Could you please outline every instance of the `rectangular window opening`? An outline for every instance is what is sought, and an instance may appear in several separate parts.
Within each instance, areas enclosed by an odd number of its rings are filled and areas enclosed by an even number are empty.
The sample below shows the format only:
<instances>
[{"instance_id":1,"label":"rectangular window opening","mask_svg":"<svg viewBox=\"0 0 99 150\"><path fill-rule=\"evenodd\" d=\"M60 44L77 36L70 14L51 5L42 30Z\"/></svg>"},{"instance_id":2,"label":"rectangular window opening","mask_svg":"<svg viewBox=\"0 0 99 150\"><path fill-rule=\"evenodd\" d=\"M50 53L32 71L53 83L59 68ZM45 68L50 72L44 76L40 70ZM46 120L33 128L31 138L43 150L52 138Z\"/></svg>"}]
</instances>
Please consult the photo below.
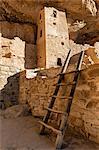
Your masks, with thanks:
<instances>
[{"instance_id":1,"label":"rectangular window opening","mask_svg":"<svg viewBox=\"0 0 99 150\"><path fill-rule=\"evenodd\" d=\"M40 13L40 21L42 17Z\"/></svg>"},{"instance_id":2,"label":"rectangular window opening","mask_svg":"<svg viewBox=\"0 0 99 150\"><path fill-rule=\"evenodd\" d=\"M57 58L57 64L58 66L62 66L62 63L61 58Z\"/></svg>"},{"instance_id":3,"label":"rectangular window opening","mask_svg":"<svg viewBox=\"0 0 99 150\"><path fill-rule=\"evenodd\" d=\"M40 37L42 37L42 30L40 30Z\"/></svg>"},{"instance_id":4,"label":"rectangular window opening","mask_svg":"<svg viewBox=\"0 0 99 150\"><path fill-rule=\"evenodd\" d=\"M56 19L57 15L57 13L54 9L53 11L53 15Z\"/></svg>"}]
</instances>

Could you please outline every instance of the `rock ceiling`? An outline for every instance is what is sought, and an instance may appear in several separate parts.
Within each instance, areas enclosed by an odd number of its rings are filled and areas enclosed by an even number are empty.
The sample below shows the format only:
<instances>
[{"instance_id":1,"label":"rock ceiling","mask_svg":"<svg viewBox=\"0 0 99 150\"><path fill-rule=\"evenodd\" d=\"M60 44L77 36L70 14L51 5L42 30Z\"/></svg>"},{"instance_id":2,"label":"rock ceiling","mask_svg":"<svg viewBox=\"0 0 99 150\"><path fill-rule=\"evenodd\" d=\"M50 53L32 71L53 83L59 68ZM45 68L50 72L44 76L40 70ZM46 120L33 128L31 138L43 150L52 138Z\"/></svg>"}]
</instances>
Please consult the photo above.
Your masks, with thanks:
<instances>
[{"instance_id":1,"label":"rock ceiling","mask_svg":"<svg viewBox=\"0 0 99 150\"><path fill-rule=\"evenodd\" d=\"M24 23L35 24L37 20L36 20L39 10L44 6L49 6L54 7L60 10L64 10L66 9L68 21L68 23L72 25L74 23L77 21L80 22L80 21L84 21L86 24L83 28L75 32L70 30L70 35L71 39L75 40L75 42L85 44L83 43L88 43L92 45L97 41L99 41L99 0L94 0L96 6L97 11L95 16L89 11L88 7L84 7L86 6L82 4L82 1L84 2L86 1L90 1L92 2L93 0L0 0L0 20L3 21L15 22Z\"/></svg>"}]
</instances>

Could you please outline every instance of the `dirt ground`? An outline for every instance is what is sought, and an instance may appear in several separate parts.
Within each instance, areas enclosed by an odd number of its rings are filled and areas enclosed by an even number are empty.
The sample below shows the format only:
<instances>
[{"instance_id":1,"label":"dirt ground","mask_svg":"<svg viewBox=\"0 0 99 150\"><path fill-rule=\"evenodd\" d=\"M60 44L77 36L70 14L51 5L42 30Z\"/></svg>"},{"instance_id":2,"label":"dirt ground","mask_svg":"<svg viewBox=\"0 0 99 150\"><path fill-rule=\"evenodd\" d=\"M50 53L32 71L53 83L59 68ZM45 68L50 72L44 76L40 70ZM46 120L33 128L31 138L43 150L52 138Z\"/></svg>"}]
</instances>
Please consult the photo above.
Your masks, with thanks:
<instances>
[{"instance_id":1,"label":"dirt ground","mask_svg":"<svg viewBox=\"0 0 99 150\"><path fill-rule=\"evenodd\" d=\"M21 117L20 117L13 119L7 119L0 115L0 150L55 150L54 142L52 140L51 142L51 137L49 138L46 136L40 136L39 133L39 126L38 119L35 118L31 116ZM69 141L67 145L64 149L65 150L99 150L99 145L96 144L92 142L87 141L80 137L78 138L77 136L75 137L71 135L69 138Z\"/></svg>"}]
</instances>

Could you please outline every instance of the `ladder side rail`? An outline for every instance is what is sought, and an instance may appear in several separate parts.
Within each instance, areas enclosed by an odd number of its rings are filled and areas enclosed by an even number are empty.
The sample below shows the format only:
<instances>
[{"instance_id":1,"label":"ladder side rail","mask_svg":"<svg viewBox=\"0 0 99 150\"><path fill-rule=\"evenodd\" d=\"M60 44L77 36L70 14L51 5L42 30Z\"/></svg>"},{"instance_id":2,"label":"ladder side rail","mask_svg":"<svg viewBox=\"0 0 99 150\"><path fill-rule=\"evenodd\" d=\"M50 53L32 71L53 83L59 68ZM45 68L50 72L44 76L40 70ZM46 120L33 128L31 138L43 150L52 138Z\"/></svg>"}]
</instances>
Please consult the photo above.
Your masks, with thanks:
<instances>
[{"instance_id":1,"label":"ladder side rail","mask_svg":"<svg viewBox=\"0 0 99 150\"><path fill-rule=\"evenodd\" d=\"M66 73L66 71L68 67L68 65L70 61L72 54L72 50L69 51L70 55L69 53L68 58L64 66L63 71L62 73Z\"/></svg>"},{"instance_id":2,"label":"ladder side rail","mask_svg":"<svg viewBox=\"0 0 99 150\"><path fill-rule=\"evenodd\" d=\"M81 55L80 58L77 68L78 72L79 71L81 70L81 66L83 61L84 55L84 51L81 51Z\"/></svg>"},{"instance_id":3,"label":"ladder side rail","mask_svg":"<svg viewBox=\"0 0 99 150\"><path fill-rule=\"evenodd\" d=\"M74 96L75 90L77 85L78 75L79 77L79 72L76 72L74 76L74 78L73 82L76 81L76 82L72 87L69 97L72 97L72 99L69 99L68 102L68 106L67 106L65 111L66 113L64 114L68 113L66 114L68 115L63 115L62 120L60 127L60 130L62 134L61 135L59 134L57 135L56 144L56 149L60 149L62 147L64 135L65 135L65 132L67 128L68 116L69 116L72 103ZM78 71L78 68L80 72L82 62L83 60L84 53L82 50L77 64L76 70L77 69Z\"/></svg>"},{"instance_id":4,"label":"ladder side rail","mask_svg":"<svg viewBox=\"0 0 99 150\"><path fill-rule=\"evenodd\" d=\"M67 56L61 71L61 74L64 70L65 67L65 71L67 69L71 56L71 54L72 50L70 49ZM60 89L60 84L64 76L62 73L59 77L57 84L59 85L58 87L57 85L53 94L55 96L57 96L59 89ZM45 117L44 115L43 122L46 123L47 123L51 113L50 111L47 111ZM48 108L52 109L56 99L56 97L52 97L50 102ZM45 128L43 125L40 130L40 134L43 134L44 132ZM66 68L65 66L66 64Z\"/></svg>"},{"instance_id":5,"label":"ladder side rail","mask_svg":"<svg viewBox=\"0 0 99 150\"><path fill-rule=\"evenodd\" d=\"M63 66L61 72L61 73L65 73L67 69L72 53L72 50L70 49L67 56Z\"/></svg>"},{"instance_id":6,"label":"ladder side rail","mask_svg":"<svg viewBox=\"0 0 99 150\"><path fill-rule=\"evenodd\" d=\"M72 100L73 100L75 91L77 84L79 73L80 72L83 59L84 55L84 51L81 51L81 52L77 66L76 70L79 70L77 71L79 72L75 73L73 82L76 81L76 82L72 87L70 94L70 98L71 97L73 98L69 100L69 101L66 112L67 112L69 116L71 106L72 104Z\"/></svg>"}]
</instances>

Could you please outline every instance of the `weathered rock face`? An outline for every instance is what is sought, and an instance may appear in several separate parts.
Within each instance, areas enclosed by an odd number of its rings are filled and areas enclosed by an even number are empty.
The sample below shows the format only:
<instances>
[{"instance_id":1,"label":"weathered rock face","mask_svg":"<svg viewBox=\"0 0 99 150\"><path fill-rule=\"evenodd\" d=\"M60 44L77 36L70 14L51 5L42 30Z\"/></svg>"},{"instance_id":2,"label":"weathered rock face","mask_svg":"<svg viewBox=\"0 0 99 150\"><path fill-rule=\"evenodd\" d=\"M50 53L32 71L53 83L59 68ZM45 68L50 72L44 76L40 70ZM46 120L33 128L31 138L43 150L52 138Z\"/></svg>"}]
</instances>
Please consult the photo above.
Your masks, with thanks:
<instances>
[{"instance_id":1,"label":"weathered rock face","mask_svg":"<svg viewBox=\"0 0 99 150\"><path fill-rule=\"evenodd\" d=\"M96 142L99 143L99 64L95 65L92 65L87 69L81 72L75 94L71 111L69 119L69 124L75 130L79 132L91 140ZM33 115L36 116L44 116L45 112L47 111L43 109L48 106L51 96L52 95L55 88L55 84L57 83L57 78L56 74L60 72L60 71L61 70L52 68L53 69L42 71L40 75L33 79L26 79L25 76L25 72L20 73L20 103L24 104L28 102L31 109ZM60 100L59 97L56 101L55 105L55 109L64 111L67 101L68 100ZM67 89L64 88L60 89L60 93L58 95L63 94L67 97L69 95L70 87L67 87ZM73 77L73 73L72 75L66 76L67 82L72 81ZM58 116L53 116L56 120L58 124L58 122L56 118ZM47 76L44 79L43 76Z\"/></svg>"},{"instance_id":2,"label":"weathered rock face","mask_svg":"<svg viewBox=\"0 0 99 150\"><path fill-rule=\"evenodd\" d=\"M76 35L75 40L76 42L86 44L84 43L92 44L92 45L97 41L99 41L99 1L97 0L75 0L77 1L71 0L37 0L29 0L20 1L2 0L0 3L0 20L6 20L11 22L28 23L32 24L37 23L37 17L40 9L44 6L49 6L57 8L61 10L67 9L66 10L67 14L68 22L72 26L77 20L79 21L83 21L87 24L86 25L83 29L78 31L76 34ZM71 34L74 35L75 33L76 32L69 31L73 33ZM74 36L72 37L71 35L71 39L73 39Z\"/></svg>"}]
</instances>

